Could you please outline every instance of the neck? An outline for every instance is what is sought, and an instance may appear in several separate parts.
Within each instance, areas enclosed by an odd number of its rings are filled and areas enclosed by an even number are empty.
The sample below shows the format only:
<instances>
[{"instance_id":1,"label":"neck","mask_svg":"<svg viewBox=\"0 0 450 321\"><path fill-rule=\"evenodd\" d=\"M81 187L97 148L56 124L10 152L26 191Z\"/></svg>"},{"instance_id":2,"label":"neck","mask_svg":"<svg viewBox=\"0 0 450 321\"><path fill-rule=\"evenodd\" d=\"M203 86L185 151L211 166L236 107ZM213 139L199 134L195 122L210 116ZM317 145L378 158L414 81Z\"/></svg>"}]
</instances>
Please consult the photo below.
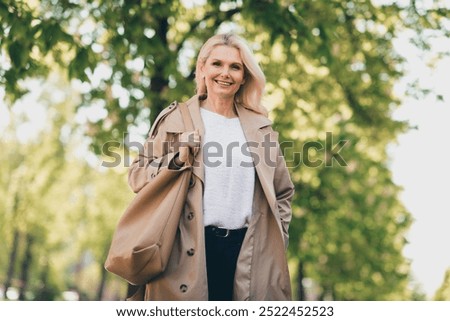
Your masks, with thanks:
<instances>
[{"instance_id":1,"label":"neck","mask_svg":"<svg viewBox=\"0 0 450 321\"><path fill-rule=\"evenodd\" d=\"M234 98L211 97L208 96L208 98L202 102L202 107L228 118L236 117L237 116L234 105Z\"/></svg>"}]
</instances>

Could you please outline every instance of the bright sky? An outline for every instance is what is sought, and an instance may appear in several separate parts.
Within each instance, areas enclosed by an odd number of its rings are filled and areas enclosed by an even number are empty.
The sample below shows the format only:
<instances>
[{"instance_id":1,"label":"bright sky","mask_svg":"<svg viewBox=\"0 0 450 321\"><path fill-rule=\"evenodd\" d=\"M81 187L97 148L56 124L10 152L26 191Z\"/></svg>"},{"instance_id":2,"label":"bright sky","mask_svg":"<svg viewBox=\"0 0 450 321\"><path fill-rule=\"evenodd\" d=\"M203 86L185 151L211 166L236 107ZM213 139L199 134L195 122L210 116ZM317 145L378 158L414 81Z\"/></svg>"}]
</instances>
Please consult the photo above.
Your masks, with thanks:
<instances>
[{"instance_id":1,"label":"bright sky","mask_svg":"<svg viewBox=\"0 0 450 321\"><path fill-rule=\"evenodd\" d=\"M420 57L417 51L404 38L396 42L396 49L408 58L408 73L404 80L420 78L420 84L427 88L431 88L444 96L444 103L430 97L421 100L409 98L405 100L401 107L393 115L395 119L408 120L411 126L418 126L418 130L412 130L400 136L397 145L389 148L392 159L391 166L394 182L404 188L401 198L406 207L412 214L414 221L407 236L409 242L404 251L404 255L412 260L412 270L415 278L430 300L438 288L442 285L445 271L450 268L450 252L448 248L450 241L450 204L449 200L450 168L447 163L450 159L450 152L448 140L450 136L450 56L439 62L434 71L427 68L426 64L431 56ZM433 46L433 52L445 52L450 53L450 39L438 39ZM401 96L404 89L405 82L401 82L396 87L397 94Z\"/></svg>"}]
</instances>

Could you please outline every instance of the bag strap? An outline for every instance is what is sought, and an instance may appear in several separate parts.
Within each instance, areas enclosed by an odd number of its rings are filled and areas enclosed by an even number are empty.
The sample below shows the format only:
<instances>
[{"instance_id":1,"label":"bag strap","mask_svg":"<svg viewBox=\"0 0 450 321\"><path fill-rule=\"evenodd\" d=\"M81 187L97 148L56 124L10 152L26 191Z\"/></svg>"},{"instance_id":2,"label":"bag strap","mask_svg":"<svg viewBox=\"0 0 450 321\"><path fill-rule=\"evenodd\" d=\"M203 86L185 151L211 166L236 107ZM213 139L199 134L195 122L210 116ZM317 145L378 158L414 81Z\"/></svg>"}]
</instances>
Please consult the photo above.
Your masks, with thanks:
<instances>
[{"instance_id":1,"label":"bag strap","mask_svg":"<svg viewBox=\"0 0 450 321\"><path fill-rule=\"evenodd\" d=\"M184 124L185 130L185 131L189 132L190 131L194 131L195 129L191 115L189 111L186 103L179 103L180 112L181 112ZM194 147L194 154L190 154L188 161L189 164L193 164L195 156L198 153L199 149L197 146L195 149Z\"/></svg>"},{"instance_id":2,"label":"bag strap","mask_svg":"<svg viewBox=\"0 0 450 321\"><path fill-rule=\"evenodd\" d=\"M191 116L187 106L186 103L179 103L180 111L181 112L185 128L186 131L193 131L195 130Z\"/></svg>"}]
</instances>

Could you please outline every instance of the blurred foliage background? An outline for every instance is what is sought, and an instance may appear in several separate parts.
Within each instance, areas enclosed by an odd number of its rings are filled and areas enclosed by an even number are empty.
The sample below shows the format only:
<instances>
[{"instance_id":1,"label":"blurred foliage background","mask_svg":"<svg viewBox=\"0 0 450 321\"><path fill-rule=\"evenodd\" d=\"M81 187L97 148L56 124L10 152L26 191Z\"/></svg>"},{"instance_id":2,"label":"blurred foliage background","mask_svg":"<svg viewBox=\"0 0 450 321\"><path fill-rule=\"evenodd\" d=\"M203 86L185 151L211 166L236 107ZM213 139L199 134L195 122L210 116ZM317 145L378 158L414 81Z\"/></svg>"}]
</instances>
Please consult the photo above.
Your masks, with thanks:
<instances>
[{"instance_id":1,"label":"blurred foliage background","mask_svg":"<svg viewBox=\"0 0 450 321\"><path fill-rule=\"evenodd\" d=\"M289 260L294 296L298 300L422 300L426 297L414 284L408 260L401 254L412 218L399 200L400 187L394 184L388 166L387 145L410 128L407 123L393 120L391 114L401 102L393 93L393 85L405 73L402 55L393 49L393 40L401 33L410 32L412 42L423 51L429 50L429 39L449 36L449 10L444 1L296 0L177 1L153 0L0 0L0 86L5 106L0 145L0 297L4 299L37 300L112 300L125 298L125 282L103 270L103 264L117 220L133 196L126 183L127 165L135 153L136 142L143 142L152 121L161 110L174 100L181 101L193 95L195 60L199 49L205 40L217 32L234 31L248 40L265 72L268 82L264 101L280 137L296 189L290 233ZM450 301L449 272L434 299ZM430 94L412 82L408 95ZM120 156L120 163L110 166Z\"/></svg>"}]
</instances>

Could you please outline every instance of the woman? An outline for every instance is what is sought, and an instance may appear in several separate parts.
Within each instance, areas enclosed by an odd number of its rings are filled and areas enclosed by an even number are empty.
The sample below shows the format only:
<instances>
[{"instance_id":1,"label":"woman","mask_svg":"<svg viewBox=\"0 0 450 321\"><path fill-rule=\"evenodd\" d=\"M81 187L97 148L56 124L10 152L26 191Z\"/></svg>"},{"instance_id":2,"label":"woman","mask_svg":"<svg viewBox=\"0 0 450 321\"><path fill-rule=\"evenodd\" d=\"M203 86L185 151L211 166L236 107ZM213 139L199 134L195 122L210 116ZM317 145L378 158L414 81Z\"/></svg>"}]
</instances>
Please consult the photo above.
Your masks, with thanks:
<instances>
[{"instance_id":1,"label":"woman","mask_svg":"<svg viewBox=\"0 0 450 321\"><path fill-rule=\"evenodd\" d=\"M150 184L158 171L165 170L181 171L192 166L193 176L172 253L167 268L163 273L146 284L144 299L149 300L291 300L290 281L285 252L288 244L288 226L291 219L291 200L294 190L284 159L280 151L277 133L273 131L265 109L260 105L265 83L265 78L250 49L243 39L233 34L222 34L211 37L203 46L197 58L196 75L197 94L186 102L194 124L196 132L182 133L183 120L175 102L163 111L156 120L143 152L132 164L129 173L129 184L136 193L146 184Z\"/></svg>"}]
</instances>

